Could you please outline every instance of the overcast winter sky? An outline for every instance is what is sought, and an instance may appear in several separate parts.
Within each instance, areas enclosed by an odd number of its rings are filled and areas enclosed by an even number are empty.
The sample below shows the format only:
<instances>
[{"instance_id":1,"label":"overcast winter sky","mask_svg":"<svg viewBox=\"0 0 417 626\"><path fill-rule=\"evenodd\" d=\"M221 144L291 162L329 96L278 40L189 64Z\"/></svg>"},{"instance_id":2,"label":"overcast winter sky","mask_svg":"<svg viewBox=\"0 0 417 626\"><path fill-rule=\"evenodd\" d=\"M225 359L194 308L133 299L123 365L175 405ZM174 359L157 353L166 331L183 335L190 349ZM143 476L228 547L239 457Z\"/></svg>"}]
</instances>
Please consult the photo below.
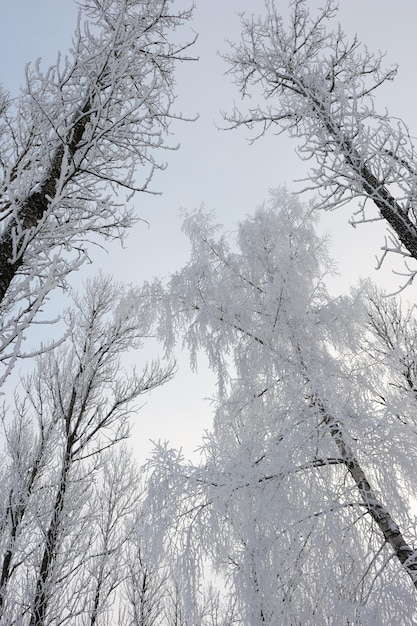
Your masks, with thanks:
<instances>
[{"instance_id":1,"label":"overcast winter sky","mask_svg":"<svg viewBox=\"0 0 417 626\"><path fill-rule=\"evenodd\" d=\"M138 195L134 201L138 214L151 224L139 223L129 236L126 249L112 248L110 256L96 252L94 269L102 265L121 279L139 283L156 275L166 275L178 269L188 258L187 242L180 231L180 207L191 209L204 203L208 208L216 210L219 220L231 229L237 220L252 212L266 197L269 188L283 184L297 190L294 180L303 177L307 169L295 154L295 143L283 137L269 136L250 146L245 131L224 132L217 129L222 123L220 110L227 110L239 96L225 73L226 68L216 51L226 49L225 39L236 40L240 32L238 12L260 13L264 2L252 0L196 0L195 17L192 26L199 36L194 52L200 61L185 64L177 71L178 110L191 117L199 113L198 122L173 125L172 144L181 143L180 151L165 154L169 168L154 179L153 189L163 192L161 196ZM379 109L387 107L391 113L405 119L413 136L417 136L416 99L417 86L416 73L417 45L414 26L417 22L417 4L415 0L340 0L339 20L348 34L356 33L371 51L387 51L386 64L400 64L396 82L382 88L378 97ZM45 66L54 63L58 49L64 53L69 46L76 19L76 2L67 0L0 0L1 12L0 28L1 82L15 95L23 79L25 64L41 56ZM163 390L156 390L138 417L137 440L141 458L151 450L149 439L167 438L176 446L183 446L187 454L197 446L203 429L210 427L210 410L198 399L211 393L211 378L203 371L199 376L180 371L180 375ZM375 273L375 256L383 241L373 224L354 229L346 223L353 209L347 208L340 212L324 217L323 228L331 230L334 243L333 254L340 268L341 277L335 289L341 290L361 276L370 276L381 286L396 287L399 280L391 275L388 266ZM276 0L284 15L288 11L287 0ZM322 3L311 0L312 7Z\"/></svg>"}]
</instances>

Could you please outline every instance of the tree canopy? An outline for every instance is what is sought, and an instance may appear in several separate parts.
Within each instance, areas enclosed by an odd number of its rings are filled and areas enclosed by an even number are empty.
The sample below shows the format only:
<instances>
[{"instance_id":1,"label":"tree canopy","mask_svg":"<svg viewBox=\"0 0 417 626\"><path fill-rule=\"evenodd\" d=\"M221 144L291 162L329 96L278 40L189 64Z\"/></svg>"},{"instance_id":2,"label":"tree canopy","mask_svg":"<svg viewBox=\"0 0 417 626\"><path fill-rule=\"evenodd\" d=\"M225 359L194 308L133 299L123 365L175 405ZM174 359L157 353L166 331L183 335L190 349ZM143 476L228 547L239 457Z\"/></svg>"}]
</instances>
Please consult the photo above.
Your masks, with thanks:
<instances>
[{"instance_id":1,"label":"tree canopy","mask_svg":"<svg viewBox=\"0 0 417 626\"><path fill-rule=\"evenodd\" d=\"M27 67L25 86L17 98L0 93L0 391L15 385L1 408L0 513L0 624L22 626L229 626L416 623L417 549L415 502L417 363L415 309L364 280L343 295L331 295L327 283L335 271L327 240L319 231L319 208L333 210L353 200L359 203L353 222L384 221L389 228L380 261L391 251L404 259L406 287L417 273L416 161L413 140L405 123L378 109L375 94L396 72L335 24L338 2L329 0L314 12L306 0L291 0L289 20L282 18L276 1L266 0L263 16L242 16L242 37L224 57L245 103L253 97L246 112L235 106L226 118L230 128L258 128L256 138L274 130L296 138L300 155L313 163L305 188L317 196L306 204L282 186L272 191L265 203L227 232L205 208L185 214L183 229L190 243L190 258L183 268L139 286L123 285L98 272L79 292L69 286L69 277L87 258L91 244L120 240L139 217L129 206L136 192L152 193L153 173L165 168L160 154L176 147L168 141L171 120L184 118L175 112L175 66L188 59L194 36L184 43L176 32L192 17L192 10L172 0L82 0L71 49L46 70L39 61ZM217 380L212 400L213 422L200 444L200 461L191 462L166 442L156 443L152 458L141 471L128 444L141 397L172 379L176 369L174 354L181 345L195 371L203 354ZM66 289L70 302L46 341L32 345L46 303L56 288ZM14 365L25 357L32 367L18 375ZM153 358L155 345L162 346L162 359Z\"/></svg>"},{"instance_id":2,"label":"tree canopy","mask_svg":"<svg viewBox=\"0 0 417 626\"><path fill-rule=\"evenodd\" d=\"M155 511L167 509L165 521L175 539L172 559L191 586L189 572L203 566L205 558L228 580L247 624L410 623L415 619L416 552L415 517L413 510L415 454L415 352L404 348L414 342L415 317L366 283L351 296L332 298L326 290L326 278L333 270L325 240L315 232L315 213L285 191L276 191L265 206L239 224L235 238L226 237L208 215L201 211L187 217L184 227L190 239L192 250L189 263L171 279L167 299L173 329L190 349L193 362L199 350L205 351L218 378L214 425L202 444L203 464L194 466L163 446L157 450L150 499Z\"/></svg>"}]
</instances>

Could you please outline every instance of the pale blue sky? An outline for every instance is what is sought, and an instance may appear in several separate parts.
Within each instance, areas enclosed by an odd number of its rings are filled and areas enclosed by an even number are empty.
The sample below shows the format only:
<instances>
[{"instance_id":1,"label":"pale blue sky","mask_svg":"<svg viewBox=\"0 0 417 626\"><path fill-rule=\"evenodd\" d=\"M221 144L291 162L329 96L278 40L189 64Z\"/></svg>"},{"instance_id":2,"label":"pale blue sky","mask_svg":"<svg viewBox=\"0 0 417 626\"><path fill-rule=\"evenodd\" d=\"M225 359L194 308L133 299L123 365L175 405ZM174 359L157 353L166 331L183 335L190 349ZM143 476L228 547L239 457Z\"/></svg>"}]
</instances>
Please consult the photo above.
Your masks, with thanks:
<instances>
[{"instance_id":1,"label":"pale blue sky","mask_svg":"<svg viewBox=\"0 0 417 626\"><path fill-rule=\"evenodd\" d=\"M200 62L185 64L178 71L178 94L177 109L188 115L200 114L199 120L191 124L174 124L173 143L182 143L179 152L167 153L168 169L155 178L153 189L164 192L162 196L137 196L134 201L138 214L151 223L149 229L141 222L128 237L126 249L112 248L111 255L96 253L96 269L100 263L125 280L137 282L174 271L187 259L186 241L180 232L179 207L191 209L204 202L208 208L216 210L221 221L231 228L236 221L252 211L267 196L268 188L286 183L291 189L293 179L302 178L306 169L295 154L295 143L283 137L270 136L250 146L246 140L244 131L224 133L216 129L215 122L222 124L219 110L229 108L238 95L224 74L225 66L216 51L225 48L225 38L236 39L239 35L239 19L235 12L245 10L252 14L262 11L263 2L248 0L196 0L197 5L193 27L200 35L194 53L200 57ZM399 62L400 68L396 82L380 90L379 104L407 121L412 135L417 136L416 97L417 88L416 73L417 45L415 26L417 22L417 3L413 0L341 0L340 20L347 33L357 33L370 49L387 51L387 64ZM0 80L14 94L22 80L25 63L41 56L46 65L53 63L59 48L64 54L70 43L76 17L76 4L70 0L0 0ZM198 398L211 393L208 375L192 376L185 372L163 390L155 392L140 416L140 450L143 455L150 449L148 438L166 437L176 445L183 444L187 453L196 447L201 431L210 425L210 411ZM331 229L334 242L334 254L342 275L340 288L355 281L358 275L369 275L381 285L395 286L399 282L390 275L388 266L378 273L374 272L374 258L382 241L373 225L355 229L347 225L350 209L324 218L324 226ZM287 1L279 0L277 4L287 11Z\"/></svg>"}]
</instances>

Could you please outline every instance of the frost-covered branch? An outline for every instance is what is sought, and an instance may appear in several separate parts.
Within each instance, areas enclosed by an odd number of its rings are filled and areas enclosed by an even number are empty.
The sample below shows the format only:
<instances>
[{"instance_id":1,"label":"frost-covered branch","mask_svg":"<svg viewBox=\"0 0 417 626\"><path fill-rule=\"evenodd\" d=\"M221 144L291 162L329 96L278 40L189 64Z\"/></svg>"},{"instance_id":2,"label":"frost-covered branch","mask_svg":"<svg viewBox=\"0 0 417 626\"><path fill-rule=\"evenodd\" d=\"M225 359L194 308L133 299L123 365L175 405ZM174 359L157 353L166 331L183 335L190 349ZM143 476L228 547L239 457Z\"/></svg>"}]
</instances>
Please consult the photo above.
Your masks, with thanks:
<instances>
[{"instance_id":1,"label":"frost-covered branch","mask_svg":"<svg viewBox=\"0 0 417 626\"><path fill-rule=\"evenodd\" d=\"M394 79L397 68L383 69L383 54L373 55L354 38L350 40L334 21L337 11L337 2L330 0L315 12L310 11L307 0L292 1L290 20L286 25L274 0L265 2L265 15L256 19L242 16L242 37L240 43L233 44L225 58L229 66L229 71L243 98L260 94L265 103L243 113L237 108L225 116L231 128L246 126L250 128L260 127L260 136L270 129L287 132L298 140L300 157L314 161L306 188L319 192L322 206L328 210L341 206L353 198L363 199L353 222L385 219L394 243L388 250L417 260L417 191L416 154L407 126L400 120L376 110L374 96L381 84ZM370 210L372 204L377 208L376 214ZM414 276L415 270L410 270L410 277Z\"/></svg>"},{"instance_id":2,"label":"frost-covered branch","mask_svg":"<svg viewBox=\"0 0 417 626\"><path fill-rule=\"evenodd\" d=\"M31 625L44 625L53 598L58 599L60 589L67 589L71 581L78 580L78 570L83 568L83 551L91 555L91 544L97 545L88 528L88 520L82 516L90 493L103 469L103 464L117 444L127 438L138 397L165 383L173 374L173 365L162 366L154 361L139 374L134 368L130 373L121 365L121 359L127 351L142 348L144 341L153 333L147 293L139 289L128 289L101 276L87 283L85 294L74 296L74 306L63 315L69 329L61 345L48 348L37 358L35 371L23 381L23 394L16 396L16 415L5 415L3 420L6 442L4 453L6 463L1 473L6 504L0 508L0 541L1 549L0 572L0 619L11 624L25 607L30 607ZM13 598L13 589L24 587L25 598ZM74 551L68 560L67 546L73 546ZM21 582L27 577L32 581L28 586ZM27 554L27 559L21 559L20 554Z\"/></svg>"},{"instance_id":3,"label":"frost-covered branch","mask_svg":"<svg viewBox=\"0 0 417 626\"><path fill-rule=\"evenodd\" d=\"M86 259L89 240L97 241L97 236L106 239L123 239L125 231L139 218L126 206L136 191L148 191L154 171L166 167L157 154L172 147L166 141L171 119L178 118L173 110L174 94L174 71L176 64L189 59L189 43L179 43L175 31L191 17L191 9L175 9L171 0L84 0L81 7L72 47L67 56L59 56L55 65L43 71L39 61L27 68L25 88L17 99L2 98L0 125L0 353L9 371L20 352L20 342L24 331L37 315L41 305L53 289L66 284L66 277Z\"/></svg>"},{"instance_id":4,"label":"frost-covered branch","mask_svg":"<svg viewBox=\"0 0 417 626\"><path fill-rule=\"evenodd\" d=\"M190 351L193 365L202 349L218 379L213 429L204 436L200 466L185 462L181 454L159 445L152 463L151 494L153 542L169 552L174 575L184 581L191 597L208 562L228 580L246 623L303 623L313 615L316 622L346 623L346 614L363 624L369 615L381 623L400 622L405 625L415 620L416 553L412 545L417 545L414 514L416 448L415 339L415 313L409 310L404 319L397 310L383 310L383 299L368 285L362 285L350 296L332 298L326 289L326 277L334 271L325 240L315 232L316 212L305 207L284 190L276 190L265 205L240 223L234 235L227 237L203 210L187 216L184 227L191 241L191 261L171 278L168 294L159 287L155 290L161 330L169 348L178 338Z\"/></svg>"}]
</instances>

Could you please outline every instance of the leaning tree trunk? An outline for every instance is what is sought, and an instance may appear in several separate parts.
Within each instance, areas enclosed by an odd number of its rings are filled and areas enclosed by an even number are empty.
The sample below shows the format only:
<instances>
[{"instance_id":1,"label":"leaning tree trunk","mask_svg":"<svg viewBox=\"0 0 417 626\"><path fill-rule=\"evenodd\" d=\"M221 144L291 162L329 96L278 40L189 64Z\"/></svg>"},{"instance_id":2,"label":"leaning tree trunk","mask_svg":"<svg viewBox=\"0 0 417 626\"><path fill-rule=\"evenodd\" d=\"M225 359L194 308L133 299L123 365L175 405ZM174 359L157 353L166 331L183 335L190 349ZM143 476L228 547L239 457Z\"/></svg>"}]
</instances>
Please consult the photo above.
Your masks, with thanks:
<instances>
[{"instance_id":1,"label":"leaning tree trunk","mask_svg":"<svg viewBox=\"0 0 417 626\"><path fill-rule=\"evenodd\" d=\"M315 397L312 401L312 405L317 407L339 452L342 461L352 478L359 492L365 508L380 530L385 540L392 548L403 569L412 580L413 584L417 589L417 551L406 542L398 525L394 520L388 510L379 499L377 495L358 460L347 442L347 438L340 423L333 416L328 413L319 398Z\"/></svg>"},{"instance_id":2,"label":"leaning tree trunk","mask_svg":"<svg viewBox=\"0 0 417 626\"><path fill-rule=\"evenodd\" d=\"M17 210L16 214L8 223L0 238L0 303L1 303L9 286L23 264L25 259L25 253L30 237L26 241L23 239L20 249L16 249L16 232L35 230L47 213L52 200L56 195L58 184L62 175L62 170L66 162L71 163L76 152L90 118L91 112L91 98L88 98L81 110L75 116L71 129L67 134L65 143L57 148L52 158L51 164L37 190L30 193Z\"/></svg>"}]
</instances>

